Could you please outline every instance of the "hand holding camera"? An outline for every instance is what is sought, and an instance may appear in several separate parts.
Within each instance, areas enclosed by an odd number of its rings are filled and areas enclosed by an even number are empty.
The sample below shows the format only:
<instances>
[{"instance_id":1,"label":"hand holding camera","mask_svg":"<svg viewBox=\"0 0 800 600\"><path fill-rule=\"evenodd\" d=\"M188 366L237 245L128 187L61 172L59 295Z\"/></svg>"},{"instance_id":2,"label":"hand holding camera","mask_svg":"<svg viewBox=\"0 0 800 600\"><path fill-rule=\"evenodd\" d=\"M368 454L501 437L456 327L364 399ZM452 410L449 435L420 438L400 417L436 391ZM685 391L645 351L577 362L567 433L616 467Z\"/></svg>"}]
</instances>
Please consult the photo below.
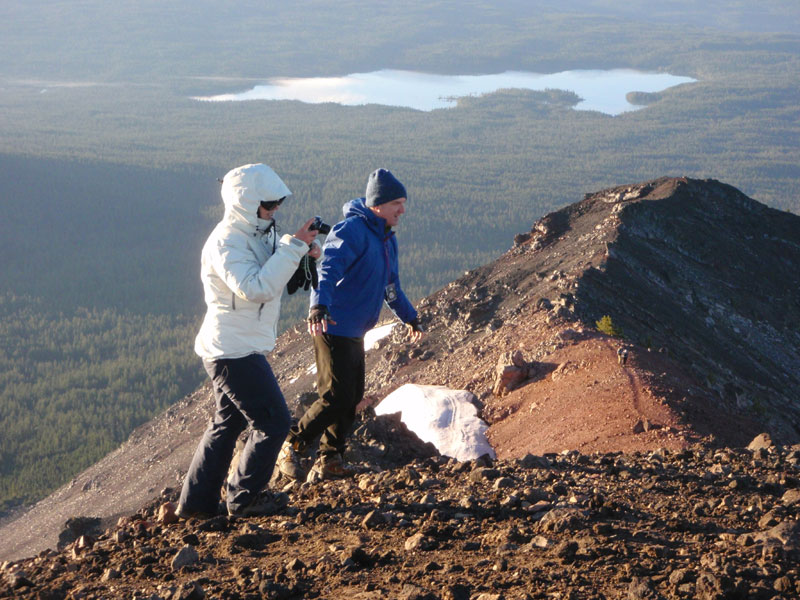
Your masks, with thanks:
<instances>
[{"instance_id":1,"label":"hand holding camera","mask_svg":"<svg viewBox=\"0 0 800 600\"><path fill-rule=\"evenodd\" d=\"M331 231L331 226L325 223L320 216L316 216L313 218L313 222L309 228L310 229L315 230L324 235L326 235Z\"/></svg>"},{"instance_id":2,"label":"hand holding camera","mask_svg":"<svg viewBox=\"0 0 800 600\"><path fill-rule=\"evenodd\" d=\"M317 217L313 217L304 223L293 235L296 238L308 244L311 244L317 236L319 232L318 230L311 227L314 223Z\"/></svg>"},{"instance_id":3,"label":"hand holding camera","mask_svg":"<svg viewBox=\"0 0 800 600\"><path fill-rule=\"evenodd\" d=\"M309 244L311 244L318 234L328 234L331 229L330 225L325 223L320 216L315 216L308 220L293 236Z\"/></svg>"},{"instance_id":4,"label":"hand holding camera","mask_svg":"<svg viewBox=\"0 0 800 600\"><path fill-rule=\"evenodd\" d=\"M308 292L309 287L317 288L318 282L317 278L316 259L321 256L321 249L318 243L314 244L312 243L319 233L325 234L329 233L331 229L330 225L325 223L320 216L315 216L304 224L305 225L293 236L309 244L309 251L307 255L303 257L296 271L288 283L287 288L289 294L294 294L297 290L301 288Z\"/></svg>"}]
</instances>

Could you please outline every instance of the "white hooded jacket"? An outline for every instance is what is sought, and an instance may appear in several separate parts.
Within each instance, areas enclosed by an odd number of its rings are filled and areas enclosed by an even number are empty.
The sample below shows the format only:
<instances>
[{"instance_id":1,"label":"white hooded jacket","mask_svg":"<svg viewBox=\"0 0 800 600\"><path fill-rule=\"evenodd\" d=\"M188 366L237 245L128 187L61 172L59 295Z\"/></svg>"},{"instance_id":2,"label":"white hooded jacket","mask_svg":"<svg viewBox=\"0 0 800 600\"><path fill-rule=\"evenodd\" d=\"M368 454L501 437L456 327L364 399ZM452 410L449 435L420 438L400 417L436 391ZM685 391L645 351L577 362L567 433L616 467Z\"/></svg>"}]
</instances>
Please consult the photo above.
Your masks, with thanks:
<instances>
[{"instance_id":1,"label":"white hooded jacket","mask_svg":"<svg viewBox=\"0 0 800 600\"><path fill-rule=\"evenodd\" d=\"M236 168L227 173L223 179L221 194L225 207L224 217L211 233L202 250L201 273L207 312L195 342L195 352L204 359L239 358L255 353L271 351L275 344L282 291L309 249L304 242L290 235L284 235L278 240L273 221L259 220L257 213L260 201L275 201L292 193L271 168L263 164L253 164Z\"/></svg>"}]
</instances>

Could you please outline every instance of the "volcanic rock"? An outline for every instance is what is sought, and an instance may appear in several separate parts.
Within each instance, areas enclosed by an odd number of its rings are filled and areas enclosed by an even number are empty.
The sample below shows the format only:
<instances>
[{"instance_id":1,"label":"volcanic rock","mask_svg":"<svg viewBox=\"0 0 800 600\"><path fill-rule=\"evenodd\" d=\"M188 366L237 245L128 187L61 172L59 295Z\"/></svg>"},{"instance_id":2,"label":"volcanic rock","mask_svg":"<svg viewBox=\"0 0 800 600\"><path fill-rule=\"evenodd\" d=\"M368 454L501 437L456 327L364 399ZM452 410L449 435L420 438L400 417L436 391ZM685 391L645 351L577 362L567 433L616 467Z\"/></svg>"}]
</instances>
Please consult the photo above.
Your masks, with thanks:
<instances>
[{"instance_id":1,"label":"volcanic rock","mask_svg":"<svg viewBox=\"0 0 800 600\"><path fill-rule=\"evenodd\" d=\"M768 208L714 180L662 179L599 192L537 221L511 250L489 265L471 271L419 303L427 335L417 348L397 333L367 354L367 394L381 399L406 382L472 391L490 421L489 440L498 455L458 464L422 442L395 416L376 417L368 406L359 414L346 458L361 470L356 479L287 486L290 504L273 517L157 523L158 507L177 500L175 490L161 497L156 490L178 488L214 404L207 385L134 432L126 444L0 531L0 559L15 558L0 580L0 598L77 598L140 597L144 598L447 597L690 598L798 596L797 542L800 422L800 303L800 218ZM313 389L311 346L300 328L282 335L270 359L290 406ZM497 365L517 352L537 370L501 396L493 395ZM80 513L103 518L97 532L82 531L55 552L62 523ZM171 561L188 546L198 558L175 571ZM761 432L772 440L746 449ZM601 331L597 323L607 315L614 327ZM621 365L617 353L624 345L629 357ZM77 548L81 534L94 541Z\"/></svg>"},{"instance_id":2,"label":"volcanic rock","mask_svg":"<svg viewBox=\"0 0 800 600\"><path fill-rule=\"evenodd\" d=\"M496 478L471 478L455 460L416 459L404 468L418 482L436 480L435 494L415 487L377 493L360 485L366 478L299 486L292 490L290 504L282 515L232 520L221 516L212 521L228 526L199 528L205 522L181 521L162 527L137 527L135 523L153 523L164 500L158 497L127 520L99 535L90 549L75 557L68 548L1 565L0 598L82 598L89 600L112 597L175 598L411 597L468 598L490 595L506 597L655 598L794 597L798 592L800 507L783 503L784 494L796 489L796 467L785 468L793 447L773 446L774 461L754 463L746 447L717 449L696 445L679 451L659 450L631 453L563 453L535 460L495 460ZM519 504L509 504L494 482L504 479L515 480ZM371 529L360 525L375 510L397 518ZM726 483L732 473L753 483L732 490ZM133 527L134 534L117 542L119 531ZM766 527L759 525L767 515L780 522ZM721 464L729 473L705 477ZM773 482L768 491L759 491L758 482ZM703 511L688 511L686 506L703 506ZM232 543L245 537L253 543Z\"/></svg>"}]
</instances>

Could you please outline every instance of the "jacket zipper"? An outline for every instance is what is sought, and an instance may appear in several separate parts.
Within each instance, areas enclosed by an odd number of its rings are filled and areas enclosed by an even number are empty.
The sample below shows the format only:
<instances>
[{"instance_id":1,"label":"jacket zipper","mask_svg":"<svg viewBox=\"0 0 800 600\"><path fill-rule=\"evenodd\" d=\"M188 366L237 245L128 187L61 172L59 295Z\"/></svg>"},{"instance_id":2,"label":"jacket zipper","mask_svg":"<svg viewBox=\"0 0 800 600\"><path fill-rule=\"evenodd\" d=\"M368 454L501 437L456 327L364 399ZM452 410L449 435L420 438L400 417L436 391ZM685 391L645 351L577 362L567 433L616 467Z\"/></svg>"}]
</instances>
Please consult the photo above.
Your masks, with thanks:
<instances>
[{"instance_id":1,"label":"jacket zipper","mask_svg":"<svg viewBox=\"0 0 800 600\"><path fill-rule=\"evenodd\" d=\"M232 300L231 302L232 310L236 310L236 295L232 291L231 296ZM274 254L277 242L276 232L273 229L273 254ZM258 320L260 320L264 304L265 303L261 303L259 308L258 315ZM274 221L273 222L265 233L269 233L273 227Z\"/></svg>"},{"instance_id":2,"label":"jacket zipper","mask_svg":"<svg viewBox=\"0 0 800 600\"><path fill-rule=\"evenodd\" d=\"M391 268L389 252L388 243L394 232L391 232L387 235L386 235L383 241L383 246L385 262L386 270L386 282L384 287L388 286L391 281Z\"/></svg>"}]
</instances>

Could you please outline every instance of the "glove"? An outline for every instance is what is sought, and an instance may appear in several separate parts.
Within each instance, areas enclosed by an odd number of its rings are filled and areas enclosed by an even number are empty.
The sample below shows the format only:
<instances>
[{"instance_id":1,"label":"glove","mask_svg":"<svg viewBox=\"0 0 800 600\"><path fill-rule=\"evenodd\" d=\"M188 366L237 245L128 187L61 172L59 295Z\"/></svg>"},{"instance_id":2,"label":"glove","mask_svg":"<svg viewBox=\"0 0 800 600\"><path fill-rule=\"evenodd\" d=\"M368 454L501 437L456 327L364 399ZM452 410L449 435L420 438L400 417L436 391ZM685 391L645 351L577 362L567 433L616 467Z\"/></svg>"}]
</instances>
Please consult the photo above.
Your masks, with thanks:
<instances>
[{"instance_id":1,"label":"glove","mask_svg":"<svg viewBox=\"0 0 800 600\"><path fill-rule=\"evenodd\" d=\"M306 255L301 260L296 271L292 276L287 284L287 290L290 295L295 293L301 287L307 292L312 285L315 290L318 286L318 276L316 266L316 260L312 257Z\"/></svg>"},{"instance_id":2,"label":"glove","mask_svg":"<svg viewBox=\"0 0 800 600\"><path fill-rule=\"evenodd\" d=\"M309 315L307 321L312 324L319 323L323 321L331 321L331 316L327 306L323 305L316 305L311 307L309 311Z\"/></svg>"},{"instance_id":3,"label":"glove","mask_svg":"<svg viewBox=\"0 0 800 600\"><path fill-rule=\"evenodd\" d=\"M418 317L407 323L409 324L406 325L410 326L413 332L425 333L425 331L419 321Z\"/></svg>"},{"instance_id":4,"label":"glove","mask_svg":"<svg viewBox=\"0 0 800 600\"><path fill-rule=\"evenodd\" d=\"M305 275L301 267L298 268L289 280L287 284L287 290L290 295L295 293L298 289L304 285L305 279Z\"/></svg>"},{"instance_id":5,"label":"glove","mask_svg":"<svg viewBox=\"0 0 800 600\"><path fill-rule=\"evenodd\" d=\"M316 266L316 259L310 256L307 256L308 262L308 266L310 271L311 279L311 285L315 291L318 287L318 272ZM308 284L306 284L304 288L307 292L308 288Z\"/></svg>"}]
</instances>

